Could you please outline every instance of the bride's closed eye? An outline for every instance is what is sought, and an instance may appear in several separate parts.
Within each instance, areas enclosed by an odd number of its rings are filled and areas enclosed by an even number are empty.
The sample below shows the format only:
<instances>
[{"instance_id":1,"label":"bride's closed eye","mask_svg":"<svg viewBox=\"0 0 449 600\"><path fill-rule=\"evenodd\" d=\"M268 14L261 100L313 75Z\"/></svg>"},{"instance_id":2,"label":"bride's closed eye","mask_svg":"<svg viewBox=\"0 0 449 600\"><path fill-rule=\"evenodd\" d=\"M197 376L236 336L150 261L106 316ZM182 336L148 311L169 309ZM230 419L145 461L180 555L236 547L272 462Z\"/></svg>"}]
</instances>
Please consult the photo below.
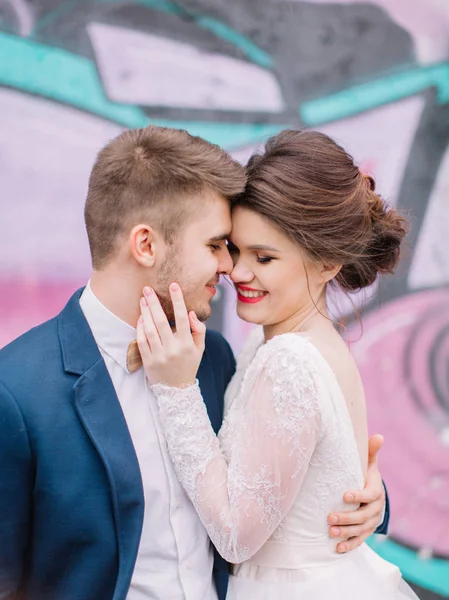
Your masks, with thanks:
<instances>
[{"instance_id":1,"label":"bride's closed eye","mask_svg":"<svg viewBox=\"0 0 449 600\"><path fill-rule=\"evenodd\" d=\"M231 256L234 258L239 257L237 256L241 253L238 247L230 241L228 239L227 244L227 248ZM263 264L267 264L274 260L275 260L275 258L270 256L258 254L256 254L256 259L258 263Z\"/></svg>"},{"instance_id":2,"label":"bride's closed eye","mask_svg":"<svg viewBox=\"0 0 449 600\"><path fill-rule=\"evenodd\" d=\"M272 260L276 260L272 257L266 256L259 256L258 254L257 258L257 262L261 264L267 264L271 262Z\"/></svg>"}]
</instances>

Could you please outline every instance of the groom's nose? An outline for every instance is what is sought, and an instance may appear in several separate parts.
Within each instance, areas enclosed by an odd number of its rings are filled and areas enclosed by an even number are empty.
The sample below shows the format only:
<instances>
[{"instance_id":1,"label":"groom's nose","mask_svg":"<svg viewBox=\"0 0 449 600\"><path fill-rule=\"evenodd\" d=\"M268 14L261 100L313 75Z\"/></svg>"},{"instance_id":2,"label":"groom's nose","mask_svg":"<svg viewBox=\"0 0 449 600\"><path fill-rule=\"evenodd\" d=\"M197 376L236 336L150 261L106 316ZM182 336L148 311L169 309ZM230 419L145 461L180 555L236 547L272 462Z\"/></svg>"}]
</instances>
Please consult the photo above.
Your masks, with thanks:
<instances>
[{"instance_id":1,"label":"groom's nose","mask_svg":"<svg viewBox=\"0 0 449 600\"><path fill-rule=\"evenodd\" d=\"M233 268L233 263L232 258L226 246L225 246L220 253L219 261L218 266L217 272L221 275L229 275Z\"/></svg>"}]
</instances>

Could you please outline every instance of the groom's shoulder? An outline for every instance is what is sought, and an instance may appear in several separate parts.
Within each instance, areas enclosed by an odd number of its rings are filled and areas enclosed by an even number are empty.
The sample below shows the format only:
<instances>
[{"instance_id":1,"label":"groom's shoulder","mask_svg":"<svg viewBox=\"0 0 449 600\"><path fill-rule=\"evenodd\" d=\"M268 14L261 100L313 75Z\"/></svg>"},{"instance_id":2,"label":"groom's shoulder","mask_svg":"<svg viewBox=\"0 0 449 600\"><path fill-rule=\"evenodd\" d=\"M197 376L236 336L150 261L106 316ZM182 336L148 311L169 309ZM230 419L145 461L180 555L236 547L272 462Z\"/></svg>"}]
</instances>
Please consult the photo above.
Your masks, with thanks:
<instances>
[{"instance_id":1,"label":"groom's shoulder","mask_svg":"<svg viewBox=\"0 0 449 600\"><path fill-rule=\"evenodd\" d=\"M43 323L36 326L24 333L4 347L0 349L0 380L10 379L20 370L22 378L35 370L35 366L39 370L40 364L44 364L51 354L60 352L58 337L57 316Z\"/></svg>"},{"instance_id":2,"label":"groom's shoulder","mask_svg":"<svg viewBox=\"0 0 449 600\"><path fill-rule=\"evenodd\" d=\"M28 352L39 351L38 344L57 337L57 316L56 316L28 330L0 349L0 359L2 360L9 356L23 351L23 348L26 348Z\"/></svg>"},{"instance_id":3,"label":"groom's shoulder","mask_svg":"<svg viewBox=\"0 0 449 600\"><path fill-rule=\"evenodd\" d=\"M230 373L229 377L231 377L235 369L235 359L231 347L224 337L218 332L213 330L207 329L206 334L206 340L205 340L207 352L211 361L214 366L219 366L225 370L225 371Z\"/></svg>"}]
</instances>

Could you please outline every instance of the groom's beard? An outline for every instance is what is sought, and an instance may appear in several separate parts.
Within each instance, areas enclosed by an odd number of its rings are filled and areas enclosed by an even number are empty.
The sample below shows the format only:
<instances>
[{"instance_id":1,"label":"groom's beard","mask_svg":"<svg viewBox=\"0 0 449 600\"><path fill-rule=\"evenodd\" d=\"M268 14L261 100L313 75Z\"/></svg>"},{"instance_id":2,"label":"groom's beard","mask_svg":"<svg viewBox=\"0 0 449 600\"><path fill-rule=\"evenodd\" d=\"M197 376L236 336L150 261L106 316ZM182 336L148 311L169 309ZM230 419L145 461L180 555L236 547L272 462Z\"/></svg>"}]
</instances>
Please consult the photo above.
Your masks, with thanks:
<instances>
[{"instance_id":1,"label":"groom's beard","mask_svg":"<svg viewBox=\"0 0 449 600\"><path fill-rule=\"evenodd\" d=\"M161 304L162 308L170 323L174 326L175 320L173 306L169 292L169 285L174 282L179 284L183 293L185 303L188 311L194 310L200 321L204 322L211 316L211 309L206 300L203 306L199 306L199 301L195 302L195 295L198 295L198 285L190 283L191 289L189 289L188 277L184 276L182 268L177 263L175 253L173 250L167 257L159 275L157 284L154 288Z\"/></svg>"},{"instance_id":2,"label":"groom's beard","mask_svg":"<svg viewBox=\"0 0 449 600\"><path fill-rule=\"evenodd\" d=\"M175 318L172 301L169 295L155 290L161 304L163 310L168 320L173 327L175 324ZM196 307L196 308L189 303L188 293L184 292L186 291L181 282L180 286L183 292L187 310L189 311L193 310L201 322L207 321L210 317L212 312L210 306L206 309L203 307ZM175 281L177 282L180 280L174 279L169 282ZM168 285L164 286L164 289L168 289Z\"/></svg>"}]
</instances>

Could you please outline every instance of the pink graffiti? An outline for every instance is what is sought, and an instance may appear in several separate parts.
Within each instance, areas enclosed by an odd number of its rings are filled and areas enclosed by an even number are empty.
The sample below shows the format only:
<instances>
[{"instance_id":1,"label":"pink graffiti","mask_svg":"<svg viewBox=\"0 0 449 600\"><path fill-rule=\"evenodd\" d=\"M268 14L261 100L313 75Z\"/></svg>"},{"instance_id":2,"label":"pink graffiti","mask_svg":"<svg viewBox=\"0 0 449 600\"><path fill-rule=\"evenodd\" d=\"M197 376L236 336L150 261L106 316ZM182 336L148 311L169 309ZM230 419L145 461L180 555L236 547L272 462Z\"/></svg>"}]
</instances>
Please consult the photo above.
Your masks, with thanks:
<instances>
[{"instance_id":1,"label":"pink graffiti","mask_svg":"<svg viewBox=\"0 0 449 600\"><path fill-rule=\"evenodd\" d=\"M417 293L392 302L366 316L363 321L364 331L360 340L352 344L353 353L359 365L366 388L370 431L384 433L385 441L380 458L381 471L387 483L392 505L391 535L403 543L418 548L425 547L440 555L449 556L449 289L441 289Z\"/></svg>"}]
</instances>

